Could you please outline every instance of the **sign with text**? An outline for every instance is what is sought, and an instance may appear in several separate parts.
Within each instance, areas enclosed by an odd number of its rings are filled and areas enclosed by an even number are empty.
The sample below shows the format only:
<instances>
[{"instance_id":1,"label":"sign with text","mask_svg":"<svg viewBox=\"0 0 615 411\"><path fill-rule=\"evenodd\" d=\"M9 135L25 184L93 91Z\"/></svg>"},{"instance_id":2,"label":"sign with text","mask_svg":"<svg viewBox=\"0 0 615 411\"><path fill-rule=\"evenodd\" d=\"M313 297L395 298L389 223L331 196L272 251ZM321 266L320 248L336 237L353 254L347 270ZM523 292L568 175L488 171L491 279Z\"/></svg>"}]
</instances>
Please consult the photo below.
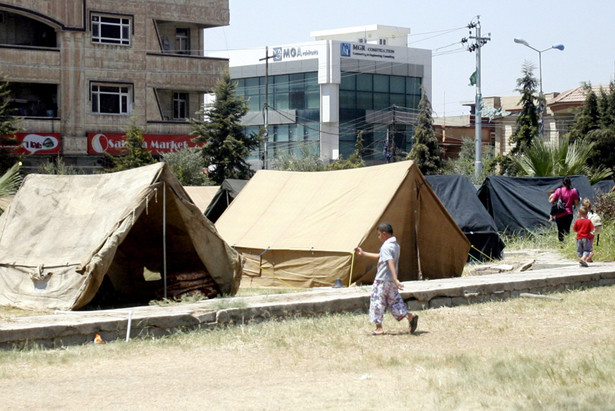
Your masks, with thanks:
<instances>
[{"instance_id":1,"label":"sign with text","mask_svg":"<svg viewBox=\"0 0 615 411\"><path fill-rule=\"evenodd\" d=\"M145 141L145 148L153 154L164 153L200 146L201 145L192 141L195 137L190 135L144 134L143 137ZM118 133L87 133L88 145L88 154L101 154L105 153L112 154L121 154L125 143L126 134Z\"/></svg>"},{"instance_id":2,"label":"sign with text","mask_svg":"<svg viewBox=\"0 0 615 411\"><path fill-rule=\"evenodd\" d=\"M15 136L16 140L20 143L18 147L15 151L16 154L60 154L61 146L60 144L61 140L61 133L16 133Z\"/></svg>"},{"instance_id":3,"label":"sign with text","mask_svg":"<svg viewBox=\"0 0 615 411\"><path fill-rule=\"evenodd\" d=\"M361 44L353 43L346 43L344 42L340 44L340 55L343 57L348 57L376 59L388 59L395 60L396 57L394 48L371 44L359 43Z\"/></svg>"}]
</instances>

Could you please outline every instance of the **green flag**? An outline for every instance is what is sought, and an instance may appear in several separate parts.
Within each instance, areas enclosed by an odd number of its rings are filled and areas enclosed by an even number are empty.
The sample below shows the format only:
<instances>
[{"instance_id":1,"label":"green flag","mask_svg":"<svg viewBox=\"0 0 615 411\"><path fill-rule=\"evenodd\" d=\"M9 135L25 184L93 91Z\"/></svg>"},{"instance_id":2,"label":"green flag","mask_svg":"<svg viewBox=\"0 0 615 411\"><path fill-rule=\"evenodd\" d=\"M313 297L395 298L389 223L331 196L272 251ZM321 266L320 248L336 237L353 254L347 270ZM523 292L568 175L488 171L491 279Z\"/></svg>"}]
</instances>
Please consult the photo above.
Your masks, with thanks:
<instances>
[{"instance_id":1,"label":"green flag","mask_svg":"<svg viewBox=\"0 0 615 411\"><path fill-rule=\"evenodd\" d=\"M477 77L477 73L476 71L472 73L472 74L469 78L470 83L469 86L473 86L476 85Z\"/></svg>"}]
</instances>

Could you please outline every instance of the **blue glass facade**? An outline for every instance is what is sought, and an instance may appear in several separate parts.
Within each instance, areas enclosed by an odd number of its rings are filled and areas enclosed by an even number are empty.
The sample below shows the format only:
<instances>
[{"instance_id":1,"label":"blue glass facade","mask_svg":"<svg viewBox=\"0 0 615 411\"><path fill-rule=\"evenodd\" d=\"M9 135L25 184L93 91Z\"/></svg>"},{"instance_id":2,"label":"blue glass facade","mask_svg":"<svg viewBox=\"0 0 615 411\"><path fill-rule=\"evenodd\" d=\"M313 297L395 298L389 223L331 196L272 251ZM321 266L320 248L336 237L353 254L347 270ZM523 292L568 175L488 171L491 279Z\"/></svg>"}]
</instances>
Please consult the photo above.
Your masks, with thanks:
<instances>
[{"instance_id":1,"label":"blue glass facade","mask_svg":"<svg viewBox=\"0 0 615 411\"><path fill-rule=\"evenodd\" d=\"M340 133L339 142L340 152L345 158L353 153L357 134L363 130L364 159L368 161L382 162L386 160L383 153L387 135L395 140L395 146L403 152L409 152L413 130L412 125L405 125L402 121L383 124L367 123L366 114L367 110L380 111L387 111L416 112L421 96L421 78L364 73L342 72L340 88ZM386 118L395 118L394 114Z\"/></svg>"},{"instance_id":2,"label":"blue glass facade","mask_svg":"<svg viewBox=\"0 0 615 411\"><path fill-rule=\"evenodd\" d=\"M269 76L269 113L277 112L283 118L289 114L284 114L284 110L292 110L296 112L296 120L291 124L273 124L270 120L269 129L268 157L272 158L281 153L292 153L300 155L307 142L313 142L313 144L308 144L310 152L319 155L320 111L320 90L316 72L300 73ZM265 103L265 77L238 78L237 94L247 99L249 111L262 111ZM245 128L247 133L259 131L258 125ZM252 153L251 160L258 159L258 153Z\"/></svg>"},{"instance_id":3,"label":"blue glass facade","mask_svg":"<svg viewBox=\"0 0 615 411\"><path fill-rule=\"evenodd\" d=\"M363 131L363 141L366 161L381 162L387 161L383 152L387 137L394 139L396 147L403 153L410 150L413 127L404 121L368 122L366 116L368 111L394 112L398 110L415 113L421 96L421 78L378 74L351 72L341 72L341 83L339 87L339 153L346 158L353 153L358 133ZM300 155L307 142L315 142L310 145L310 153L319 154L320 125L320 91L317 72L300 73L269 76L269 139L268 158L272 158L281 153L293 153ZM238 79L237 93L248 100L249 110L253 112L262 111L265 103L265 76ZM296 111L296 119L288 118L288 124L276 124L271 121L271 113L276 112L284 122L285 115L284 110ZM247 127L246 132L258 131L258 126ZM252 153L251 160L258 159L258 153ZM389 118L396 118L394 114Z\"/></svg>"}]
</instances>

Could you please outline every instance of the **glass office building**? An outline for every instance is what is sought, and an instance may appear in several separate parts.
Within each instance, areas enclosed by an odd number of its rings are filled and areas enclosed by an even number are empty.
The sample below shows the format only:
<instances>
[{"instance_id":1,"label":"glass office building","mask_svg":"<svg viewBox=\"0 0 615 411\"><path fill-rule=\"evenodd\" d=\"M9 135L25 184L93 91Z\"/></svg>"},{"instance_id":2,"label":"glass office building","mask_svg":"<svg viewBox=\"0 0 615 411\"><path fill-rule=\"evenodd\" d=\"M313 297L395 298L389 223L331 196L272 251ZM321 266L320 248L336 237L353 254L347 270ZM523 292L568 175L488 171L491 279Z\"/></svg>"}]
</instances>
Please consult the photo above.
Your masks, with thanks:
<instances>
[{"instance_id":1,"label":"glass office building","mask_svg":"<svg viewBox=\"0 0 615 411\"><path fill-rule=\"evenodd\" d=\"M341 156L347 158L354 150L357 137L361 133L364 149L364 159L371 164L387 162L393 154L402 156L410 150L412 135L422 91L431 99L431 50L407 48L408 28L374 25L312 33L315 42L230 52L230 75L238 84L237 93L248 100L249 112L243 120L247 132L257 131L267 123L268 137L267 158L272 159L282 153L318 154L325 163ZM253 153L251 160L255 169L262 167L262 148L260 153Z\"/></svg>"}]
</instances>

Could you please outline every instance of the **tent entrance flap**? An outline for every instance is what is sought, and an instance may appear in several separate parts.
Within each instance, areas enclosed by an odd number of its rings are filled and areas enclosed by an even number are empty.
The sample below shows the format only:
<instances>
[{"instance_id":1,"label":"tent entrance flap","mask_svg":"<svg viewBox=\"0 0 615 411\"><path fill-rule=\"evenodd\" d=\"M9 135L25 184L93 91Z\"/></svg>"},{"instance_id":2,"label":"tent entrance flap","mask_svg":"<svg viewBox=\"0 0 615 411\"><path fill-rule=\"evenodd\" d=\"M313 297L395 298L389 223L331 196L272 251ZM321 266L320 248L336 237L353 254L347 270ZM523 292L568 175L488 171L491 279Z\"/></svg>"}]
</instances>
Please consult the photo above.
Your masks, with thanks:
<instances>
[{"instance_id":1,"label":"tent entrance flap","mask_svg":"<svg viewBox=\"0 0 615 411\"><path fill-rule=\"evenodd\" d=\"M166 188L162 185L162 200L151 202L143 213L138 217L129 233L118 247L110 267L107 271L99 292L93 302L95 304L102 300L107 304L142 304L159 298L175 298L185 294L198 291L209 298L219 294L219 290L207 269L197 254L190 238L186 231L185 223L179 216L176 202L169 199L165 194ZM171 259L166 257L172 255Z\"/></svg>"}]
</instances>

